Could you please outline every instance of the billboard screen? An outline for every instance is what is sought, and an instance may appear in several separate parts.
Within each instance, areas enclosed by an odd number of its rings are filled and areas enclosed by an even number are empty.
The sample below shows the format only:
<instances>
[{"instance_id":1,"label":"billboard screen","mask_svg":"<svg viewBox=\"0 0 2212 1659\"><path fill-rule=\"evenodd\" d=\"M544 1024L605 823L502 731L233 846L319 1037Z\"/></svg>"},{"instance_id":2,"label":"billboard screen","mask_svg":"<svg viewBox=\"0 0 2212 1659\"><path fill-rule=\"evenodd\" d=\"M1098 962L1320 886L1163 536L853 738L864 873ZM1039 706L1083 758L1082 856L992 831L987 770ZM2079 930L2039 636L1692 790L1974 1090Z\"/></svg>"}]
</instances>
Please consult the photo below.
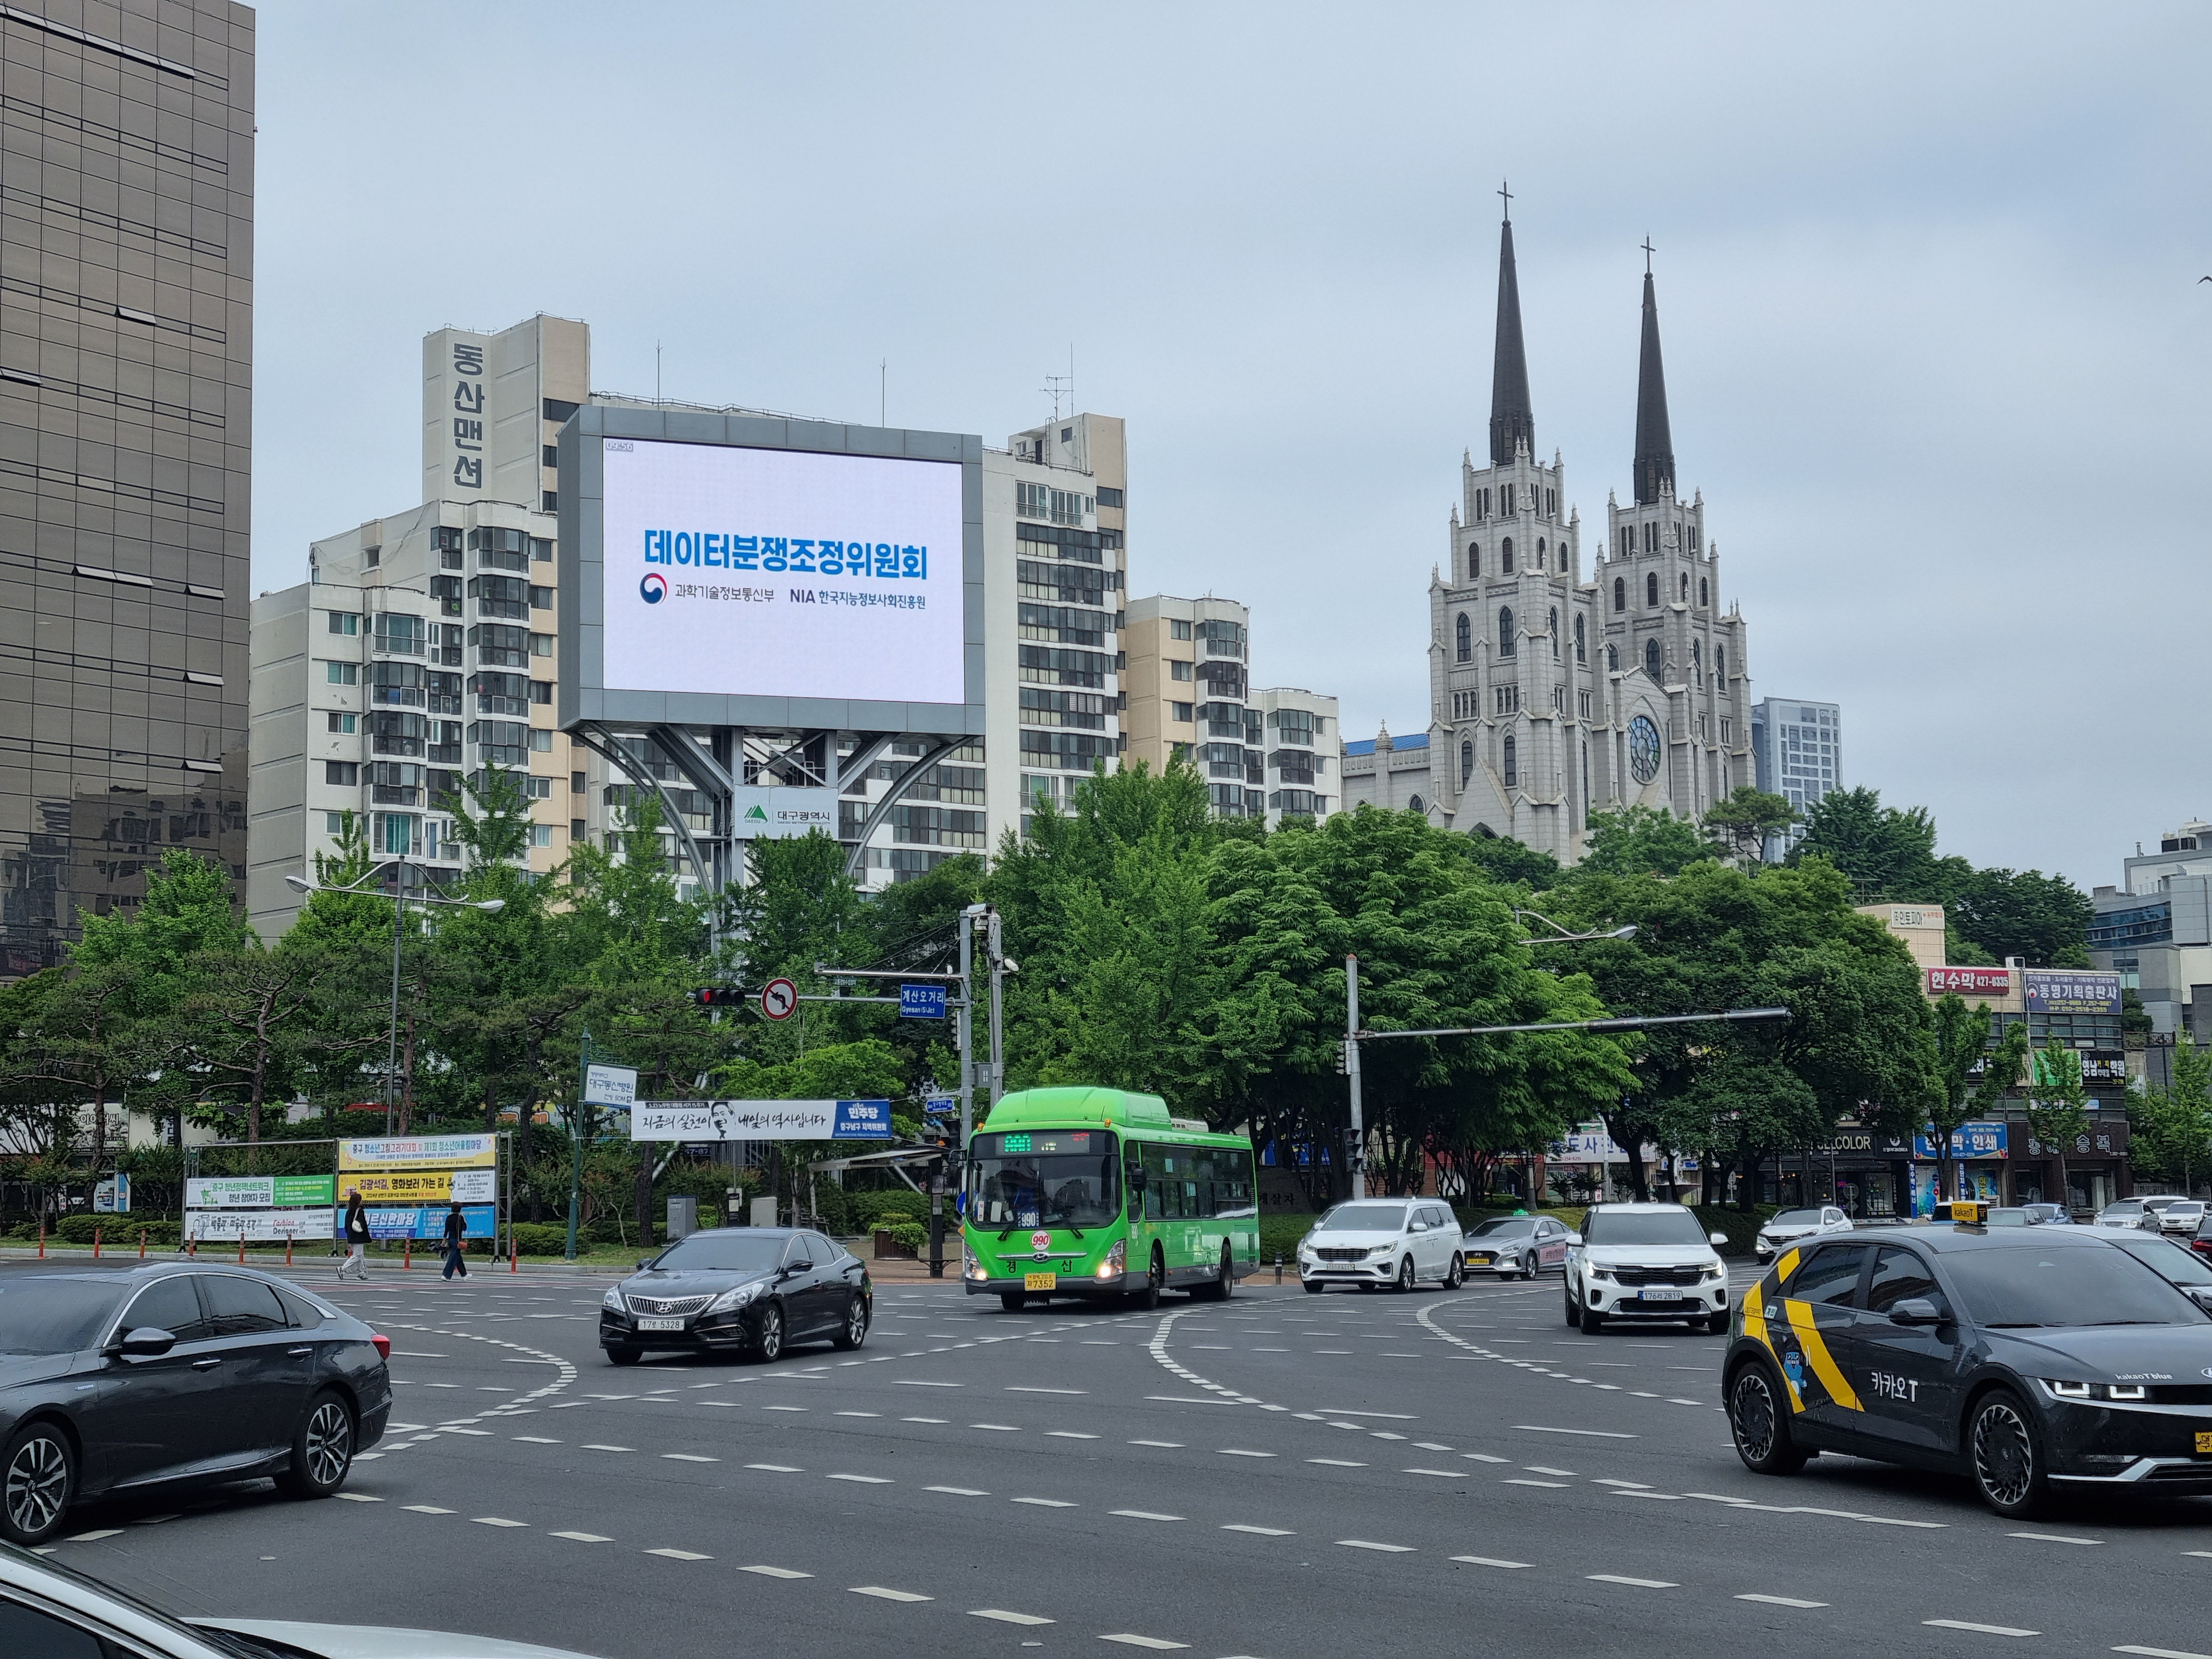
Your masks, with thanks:
<instances>
[{"instance_id":1,"label":"billboard screen","mask_svg":"<svg viewBox=\"0 0 2212 1659\"><path fill-rule=\"evenodd\" d=\"M963 468L954 462L633 438L602 437L604 686L640 691L953 704L965 701Z\"/></svg>"}]
</instances>

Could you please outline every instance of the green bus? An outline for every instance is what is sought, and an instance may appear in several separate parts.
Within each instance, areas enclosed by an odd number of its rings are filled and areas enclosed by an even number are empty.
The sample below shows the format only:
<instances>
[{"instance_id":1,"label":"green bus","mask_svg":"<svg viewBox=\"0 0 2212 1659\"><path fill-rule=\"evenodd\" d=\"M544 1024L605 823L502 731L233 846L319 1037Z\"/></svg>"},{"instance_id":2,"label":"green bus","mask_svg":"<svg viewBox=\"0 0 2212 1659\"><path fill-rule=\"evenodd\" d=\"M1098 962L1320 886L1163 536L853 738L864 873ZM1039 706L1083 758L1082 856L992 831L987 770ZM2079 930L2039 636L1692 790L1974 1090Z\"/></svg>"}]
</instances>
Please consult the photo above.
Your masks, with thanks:
<instances>
[{"instance_id":1,"label":"green bus","mask_svg":"<svg viewBox=\"0 0 2212 1659\"><path fill-rule=\"evenodd\" d=\"M1247 1136L1212 1133L1200 1121L1173 1118L1160 1097L1093 1086L1031 1089L1002 1097L969 1142L962 1182L963 1281L968 1294L997 1295L1009 1311L1053 1296L1127 1299L1153 1308L1164 1288L1186 1289L1194 1298L1226 1299L1237 1280L1259 1268L1259 1239L1254 1149Z\"/></svg>"}]
</instances>

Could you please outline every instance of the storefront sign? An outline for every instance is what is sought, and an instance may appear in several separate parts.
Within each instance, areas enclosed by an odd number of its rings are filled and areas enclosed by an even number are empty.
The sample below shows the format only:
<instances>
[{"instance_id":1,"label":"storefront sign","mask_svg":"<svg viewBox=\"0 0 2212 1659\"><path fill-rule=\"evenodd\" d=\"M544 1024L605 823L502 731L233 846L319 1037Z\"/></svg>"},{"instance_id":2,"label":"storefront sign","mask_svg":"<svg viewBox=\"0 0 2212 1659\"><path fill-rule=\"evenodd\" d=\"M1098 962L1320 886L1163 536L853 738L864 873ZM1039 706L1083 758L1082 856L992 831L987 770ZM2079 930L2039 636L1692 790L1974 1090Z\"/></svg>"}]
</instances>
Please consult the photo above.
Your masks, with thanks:
<instances>
[{"instance_id":1,"label":"storefront sign","mask_svg":"<svg viewBox=\"0 0 2212 1659\"><path fill-rule=\"evenodd\" d=\"M359 1170L495 1167L497 1160L496 1137L489 1133L396 1139L353 1139L339 1143L338 1169L342 1172Z\"/></svg>"},{"instance_id":2,"label":"storefront sign","mask_svg":"<svg viewBox=\"0 0 2212 1659\"><path fill-rule=\"evenodd\" d=\"M1943 967L1925 969L1927 994L1932 997L1954 993L1963 995L2008 994L2012 988L2010 970L2000 968L1960 967Z\"/></svg>"},{"instance_id":3,"label":"storefront sign","mask_svg":"<svg viewBox=\"0 0 2212 1659\"><path fill-rule=\"evenodd\" d=\"M2124 1083L2128 1078L2124 1054L2085 1054L2080 1057L2081 1079L2086 1083Z\"/></svg>"},{"instance_id":4,"label":"storefront sign","mask_svg":"<svg viewBox=\"0 0 2212 1659\"><path fill-rule=\"evenodd\" d=\"M1951 1135L1950 1158L1965 1159L2002 1159L2007 1158L2007 1125L1996 1122L1973 1122L1962 1125ZM1925 1131L1914 1137L1914 1157L1932 1161L1938 1157L1931 1137Z\"/></svg>"},{"instance_id":5,"label":"storefront sign","mask_svg":"<svg viewBox=\"0 0 2212 1659\"><path fill-rule=\"evenodd\" d=\"M2122 1010L2119 974L2067 970L2026 970L2024 974L2026 1006L2030 1012L2118 1016Z\"/></svg>"},{"instance_id":6,"label":"storefront sign","mask_svg":"<svg viewBox=\"0 0 2212 1659\"><path fill-rule=\"evenodd\" d=\"M1815 1158L1869 1157L1907 1157L1911 1151L1901 1139L1878 1136L1871 1131L1845 1127L1838 1129L1829 1139L1814 1147Z\"/></svg>"}]
</instances>

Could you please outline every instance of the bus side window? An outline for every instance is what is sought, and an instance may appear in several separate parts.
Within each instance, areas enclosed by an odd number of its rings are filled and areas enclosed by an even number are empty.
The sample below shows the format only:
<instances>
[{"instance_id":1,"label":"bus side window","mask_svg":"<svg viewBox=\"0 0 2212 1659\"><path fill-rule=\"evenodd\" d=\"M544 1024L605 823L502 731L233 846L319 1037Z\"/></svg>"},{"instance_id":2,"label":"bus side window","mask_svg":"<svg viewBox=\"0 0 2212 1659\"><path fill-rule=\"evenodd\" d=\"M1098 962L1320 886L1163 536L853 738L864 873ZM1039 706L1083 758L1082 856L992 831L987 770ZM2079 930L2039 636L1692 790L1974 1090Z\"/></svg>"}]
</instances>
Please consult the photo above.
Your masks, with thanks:
<instances>
[{"instance_id":1,"label":"bus side window","mask_svg":"<svg viewBox=\"0 0 2212 1659\"><path fill-rule=\"evenodd\" d=\"M1125 1149L1124 1166L1128 1216L1133 1221L1143 1216L1148 1182L1140 1150L1133 1146Z\"/></svg>"},{"instance_id":2,"label":"bus side window","mask_svg":"<svg viewBox=\"0 0 2212 1659\"><path fill-rule=\"evenodd\" d=\"M1213 1149L1193 1148L1193 1166L1194 1179L1192 1190L1195 1201L1190 1212L1197 1218L1212 1218L1222 1209L1222 1195L1216 1183L1219 1176L1219 1160L1224 1156Z\"/></svg>"},{"instance_id":3,"label":"bus side window","mask_svg":"<svg viewBox=\"0 0 2212 1659\"><path fill-rule=\"evenodd\" d=\"M1171 1196L1168 1189L1171 1161L1164 1148L1148 1143L1142 1150L1147 1180L1145 1198L1145 1213L1147 1219L1162 1219L1170 1214Z\"/></svg>"}]
</instances>

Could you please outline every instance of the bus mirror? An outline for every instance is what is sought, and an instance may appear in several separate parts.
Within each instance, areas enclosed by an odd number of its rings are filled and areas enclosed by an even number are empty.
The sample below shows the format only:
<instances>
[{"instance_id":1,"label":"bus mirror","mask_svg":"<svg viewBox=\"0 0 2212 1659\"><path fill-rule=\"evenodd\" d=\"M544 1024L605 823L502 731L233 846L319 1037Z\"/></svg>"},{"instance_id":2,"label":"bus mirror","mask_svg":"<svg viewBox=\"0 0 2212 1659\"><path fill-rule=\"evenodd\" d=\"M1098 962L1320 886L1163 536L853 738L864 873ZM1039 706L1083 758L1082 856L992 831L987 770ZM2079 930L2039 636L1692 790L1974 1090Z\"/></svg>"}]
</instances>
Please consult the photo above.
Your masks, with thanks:
<instances>
[{"instance_id":1,"label":"bus mirror","mask_svg":"<svg viewBox=\"0 0 2212 1659\"><path fill-rule=\"evenodd\" d=\"M1133 1190L1142 1191L1146 1185L1146 1174L1143 1165L1133 1164L1127 1166L1127 1174L1128 1184Z\"/></svg>"}]
</instances>

